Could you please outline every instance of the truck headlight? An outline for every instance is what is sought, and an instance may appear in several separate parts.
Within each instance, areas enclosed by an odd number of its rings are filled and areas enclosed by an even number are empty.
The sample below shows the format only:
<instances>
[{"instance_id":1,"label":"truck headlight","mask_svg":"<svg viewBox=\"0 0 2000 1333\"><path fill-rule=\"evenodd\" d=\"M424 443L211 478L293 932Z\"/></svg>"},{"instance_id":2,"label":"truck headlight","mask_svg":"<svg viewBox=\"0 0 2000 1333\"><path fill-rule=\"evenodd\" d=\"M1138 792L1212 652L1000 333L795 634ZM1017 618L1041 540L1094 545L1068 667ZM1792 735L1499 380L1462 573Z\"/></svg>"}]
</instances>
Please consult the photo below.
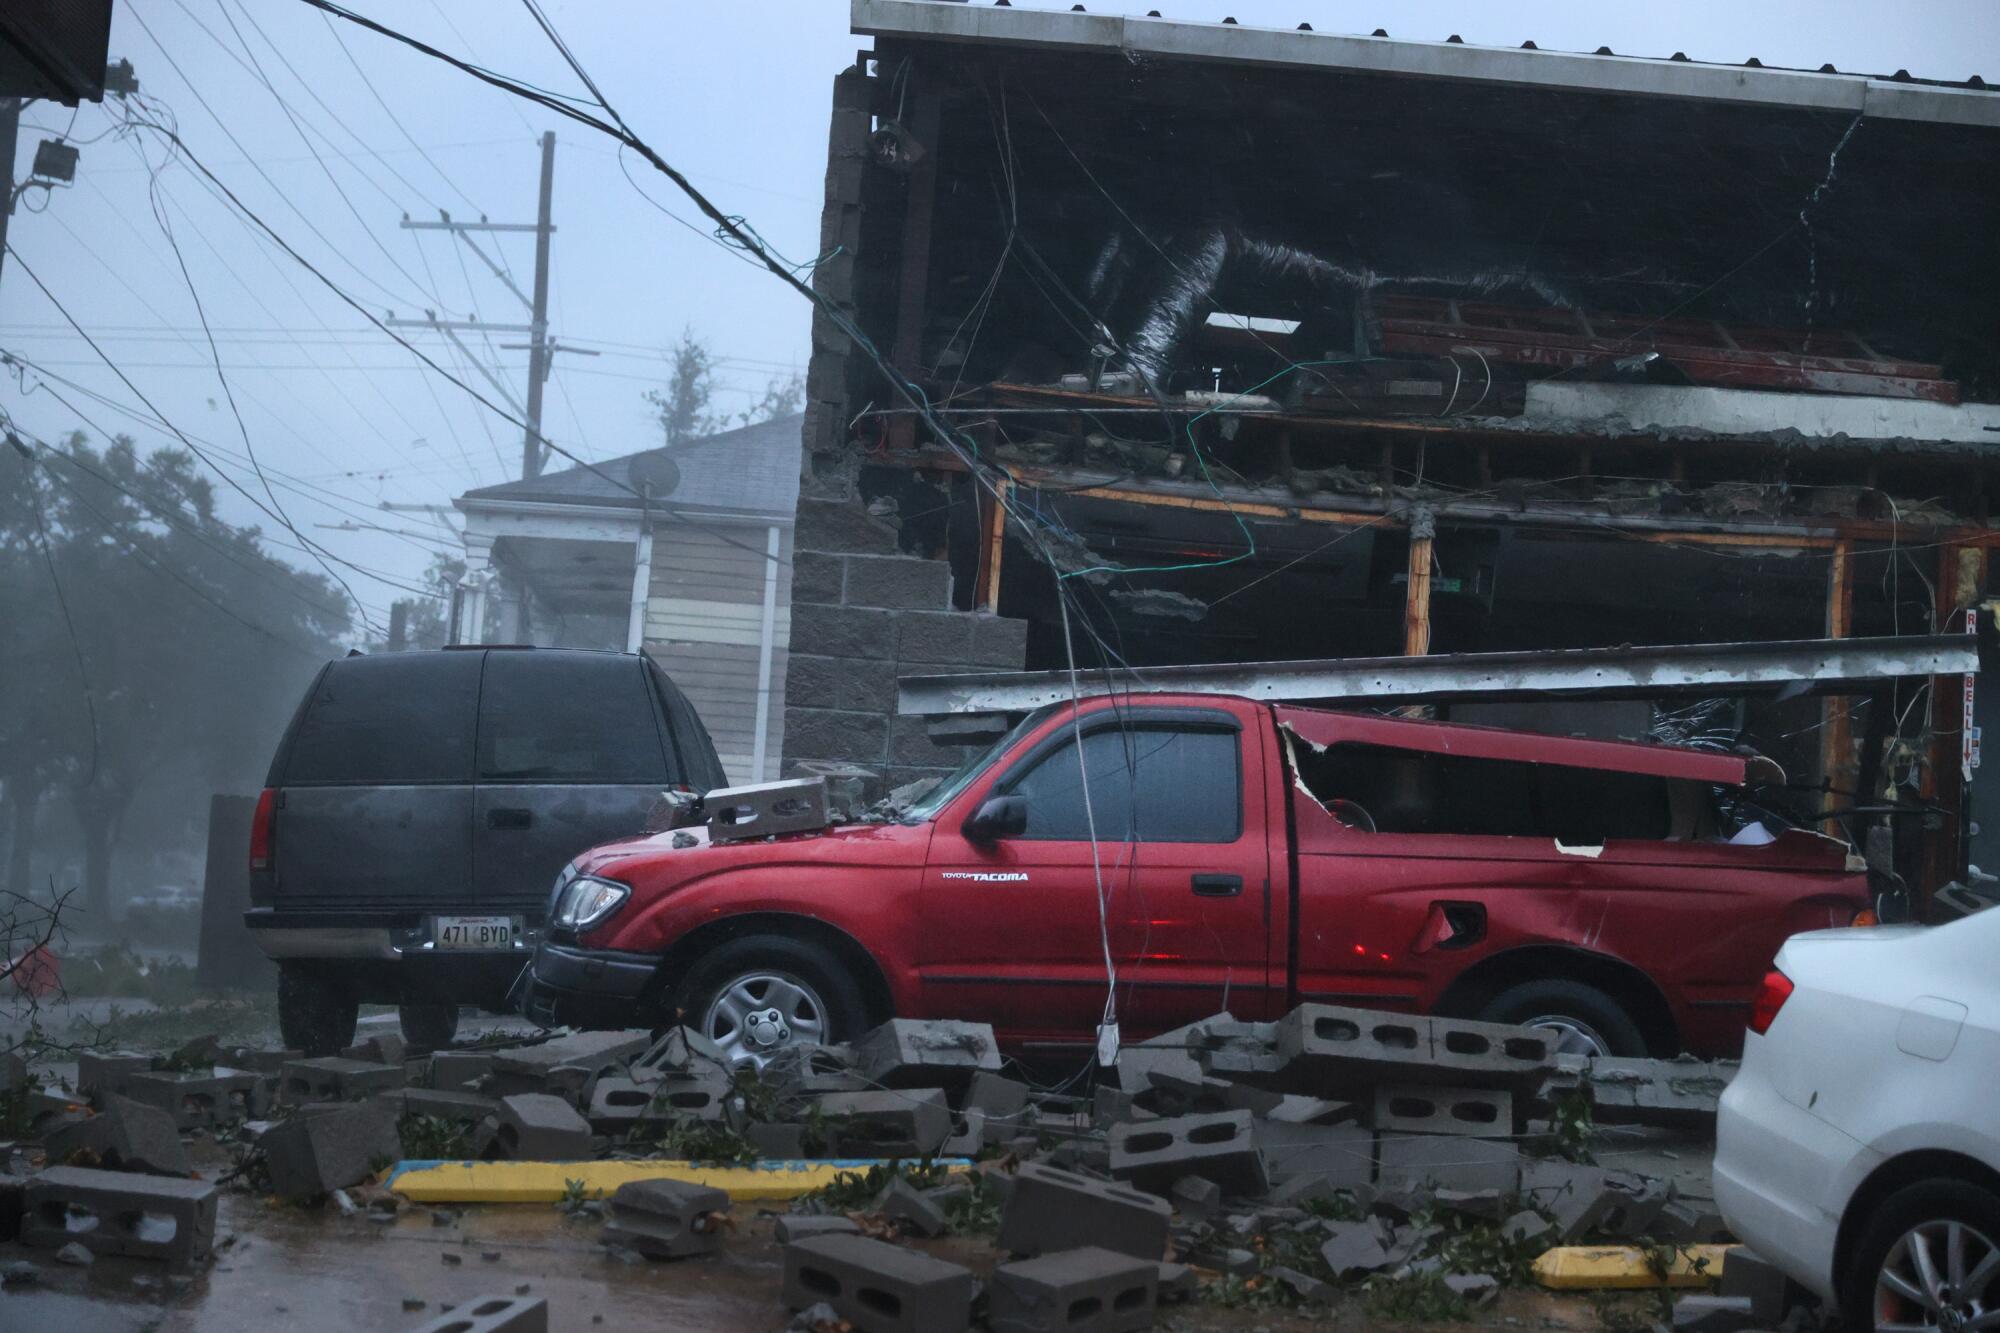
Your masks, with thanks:
<instances>
[{"instance_id":1,"label":"truck headlight","mask_svg":"<svg viewBox=\"0 0 2000 1333\"><path fill-rule=\"evenodd\" d=\"M631 896L629 887L618 883L579 875L564 891L554 915L555 925L578 932L590 929L614 913Z\"/></svg>"}]
</instances>

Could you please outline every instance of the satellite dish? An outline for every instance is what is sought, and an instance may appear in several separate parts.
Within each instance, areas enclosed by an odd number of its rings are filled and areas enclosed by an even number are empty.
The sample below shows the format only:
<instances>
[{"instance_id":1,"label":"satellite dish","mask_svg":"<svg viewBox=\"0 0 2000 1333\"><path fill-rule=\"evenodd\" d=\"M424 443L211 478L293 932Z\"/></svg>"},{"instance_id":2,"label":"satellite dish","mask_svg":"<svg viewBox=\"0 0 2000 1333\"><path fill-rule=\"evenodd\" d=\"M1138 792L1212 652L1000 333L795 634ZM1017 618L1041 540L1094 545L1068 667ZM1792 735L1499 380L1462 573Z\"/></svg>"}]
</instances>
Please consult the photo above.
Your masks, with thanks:
<instances>
[{"instance_id":1,"label":"satellite dish","mask_svg":"<svg viewBox=\"0 0 2000 1333\"><path fill-rule=\"evenodd\" d=\"M664 496L672 493L679 484L681 473L677 464L661 449L636 456L628 466L629 478L635 488L652 497Z\"/></svg>"}]
</instances>

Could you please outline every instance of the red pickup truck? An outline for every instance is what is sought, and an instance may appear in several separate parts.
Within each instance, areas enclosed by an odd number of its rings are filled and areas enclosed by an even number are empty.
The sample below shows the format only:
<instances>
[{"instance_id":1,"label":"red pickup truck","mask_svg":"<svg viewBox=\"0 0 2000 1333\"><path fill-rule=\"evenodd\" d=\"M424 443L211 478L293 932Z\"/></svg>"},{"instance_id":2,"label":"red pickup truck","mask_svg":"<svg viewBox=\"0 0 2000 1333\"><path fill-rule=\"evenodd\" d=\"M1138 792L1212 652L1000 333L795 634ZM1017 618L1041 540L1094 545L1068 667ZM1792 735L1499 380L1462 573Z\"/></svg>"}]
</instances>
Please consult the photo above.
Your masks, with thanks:
<instances>
[{"instance_id":1,"label":"red pickup truck","mask_svg":"<svg viewBox=\"0 0 2000 1333\"><path fill-rule=\"evenodd\" d=\"M686 1021L757 1065L787 1045L842 1040L891 1015L986 1020L1019 1051L1092 1047L1114 974L1117 1018L1128 1041L1227 1010L1257 1020L1312 1000L1535 1024L1557 1030L1565 1050L1625 1055L1736 1052L1757 986L1782 940L1797 931L1855 923L1870 905L1867 873L1842 842L1803 830L1732 829L1720 807L1760 760L1742 755L1320 710L1211 695L1140 695L1052 705L1031 714L896 822L840 825L753 841L711 841L700 827L601 846L578 858L559 880L524 995L532 1017L591 1026Z\"/></svg>"}]
</instances>

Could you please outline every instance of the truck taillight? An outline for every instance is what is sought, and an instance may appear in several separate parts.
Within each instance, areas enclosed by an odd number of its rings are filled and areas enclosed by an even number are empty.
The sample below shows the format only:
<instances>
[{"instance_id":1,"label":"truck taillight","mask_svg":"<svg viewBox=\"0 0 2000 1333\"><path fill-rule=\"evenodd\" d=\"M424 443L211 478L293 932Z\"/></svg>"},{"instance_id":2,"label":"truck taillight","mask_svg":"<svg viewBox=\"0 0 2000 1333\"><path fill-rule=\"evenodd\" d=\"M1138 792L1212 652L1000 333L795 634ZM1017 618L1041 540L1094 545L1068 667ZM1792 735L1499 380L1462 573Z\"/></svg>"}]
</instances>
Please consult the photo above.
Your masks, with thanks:
<instances>
[{"instance_id":1,"label":"truck taillight","mask_svg":"<svg viewBox=\"0 0 2000 1333\"><path fill-rule=\"evenodd\" d=\"M1773 969L1766 974L1753 1004L1749 1025L1750 1031L1759 1035L1765 1035L1781 1009L1795 989L1793 981L1780 971Z\"/></svg>"},{"instance_id":2,"label":"truck taillight","mask_svg":"<svg viewBox=\"0 0 2000 1333\"><path fill-rule=\"evenodd\" d=\"M273 850L276 790L267 788L261 792L257 802L250 832L249 868L252 873L269 872L273 865Z\"/></svg>"}]
</instances>

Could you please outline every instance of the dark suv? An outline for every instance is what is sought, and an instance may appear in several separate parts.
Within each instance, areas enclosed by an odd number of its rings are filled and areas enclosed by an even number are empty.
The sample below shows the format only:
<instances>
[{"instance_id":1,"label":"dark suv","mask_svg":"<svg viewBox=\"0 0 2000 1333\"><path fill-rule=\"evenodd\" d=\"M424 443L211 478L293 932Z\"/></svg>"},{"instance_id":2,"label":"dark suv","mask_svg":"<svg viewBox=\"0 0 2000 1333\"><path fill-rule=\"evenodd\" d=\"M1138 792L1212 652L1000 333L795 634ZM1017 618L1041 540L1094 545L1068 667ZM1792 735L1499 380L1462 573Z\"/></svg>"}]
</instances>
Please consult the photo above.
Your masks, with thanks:
<instances>
[{"instance_id":1,"label":"dark suv","mask_svg":"<svg viewBox=\"0 0 2000 1333\"><path fill-rule=\"evenodd\" d=\"M454 648L336 660L322 669L280 743L252 825L250 927L263 950L280 964L280 1020L286 1045L319 1055L351 1043L359 1003L398 1003L405 1035L414 1045L439 1046L451 1040L461 1003L499 1010L539 937L552 883L572 857L591 846L641 831L665 790L706 791L725 784L715 748L687 699L651 659L629 654L522 648Z\"/></svg>"}]
</instances>

